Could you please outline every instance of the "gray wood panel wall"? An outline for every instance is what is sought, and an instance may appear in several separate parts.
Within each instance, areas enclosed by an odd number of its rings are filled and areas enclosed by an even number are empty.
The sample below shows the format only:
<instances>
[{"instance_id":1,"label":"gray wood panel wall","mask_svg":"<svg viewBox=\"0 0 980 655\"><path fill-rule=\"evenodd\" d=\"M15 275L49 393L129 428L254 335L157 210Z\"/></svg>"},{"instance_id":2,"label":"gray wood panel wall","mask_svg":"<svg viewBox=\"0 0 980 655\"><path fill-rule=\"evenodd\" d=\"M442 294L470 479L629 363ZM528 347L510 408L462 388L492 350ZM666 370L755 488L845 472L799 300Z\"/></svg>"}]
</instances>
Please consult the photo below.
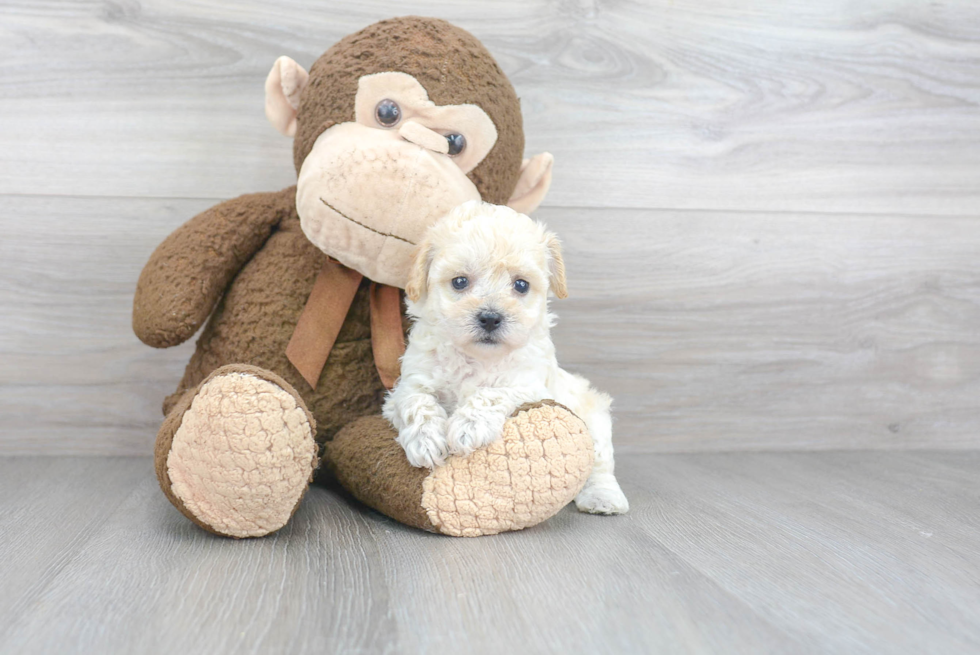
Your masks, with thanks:
<instances>
[{"instance_id":1,"label":"gray wood panel wall","mask_svg":"<svg viewBox=\"0 0 980 655\"><path fill-rule=\"evenodd\" d=\"M277 55L286 54L307 66L336 39L380 18L406 13L442 16L474 32L493 52L522 97L529 153L547 150L556 155L555 185L539 216L566 240L572 297L556 305L562 319L555 334L562 360L617 398L617 444L622 452L752 449L970 448L980 445L980 9L975 0L830 0L573 2L313 2L57 1L6 0L0 14L0 453L148 453L160 418L159 402L176 384L193 344L160 352L141 345L128 328L131 296L140 268L156 244L181 222L223 198L292 184L291 144L268 127L263 116L263 78Z\"/></svg>"}]
</instances>

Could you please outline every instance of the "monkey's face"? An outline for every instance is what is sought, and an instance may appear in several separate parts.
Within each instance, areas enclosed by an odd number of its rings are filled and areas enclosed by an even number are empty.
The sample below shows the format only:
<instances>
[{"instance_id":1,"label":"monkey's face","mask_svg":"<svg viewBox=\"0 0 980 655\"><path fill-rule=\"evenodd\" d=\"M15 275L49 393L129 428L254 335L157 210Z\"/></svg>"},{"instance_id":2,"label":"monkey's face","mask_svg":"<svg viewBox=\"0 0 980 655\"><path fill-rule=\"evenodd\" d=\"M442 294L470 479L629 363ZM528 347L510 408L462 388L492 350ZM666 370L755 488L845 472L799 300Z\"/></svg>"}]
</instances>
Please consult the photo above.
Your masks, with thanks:
<instances>
[{"instance_id":1,"label":"monkey's face","mask_svg":"<svg viewBox=\"0 0 980 655\"><path fill-rule=\"evenodd\" d=\"M316 140L299 173L297 189L297 208L305 235L321 250L375 281L404 288L415 251L423 233L436 220L464 201L481 199L479 191L466 174L480 163L497 141L497 131L487 114L475 105L438 106L429 100L427 92L413 76L397 72L384 72L360 77L355 102L355 121L329 126Z\"/></svg>"}]
</instances>

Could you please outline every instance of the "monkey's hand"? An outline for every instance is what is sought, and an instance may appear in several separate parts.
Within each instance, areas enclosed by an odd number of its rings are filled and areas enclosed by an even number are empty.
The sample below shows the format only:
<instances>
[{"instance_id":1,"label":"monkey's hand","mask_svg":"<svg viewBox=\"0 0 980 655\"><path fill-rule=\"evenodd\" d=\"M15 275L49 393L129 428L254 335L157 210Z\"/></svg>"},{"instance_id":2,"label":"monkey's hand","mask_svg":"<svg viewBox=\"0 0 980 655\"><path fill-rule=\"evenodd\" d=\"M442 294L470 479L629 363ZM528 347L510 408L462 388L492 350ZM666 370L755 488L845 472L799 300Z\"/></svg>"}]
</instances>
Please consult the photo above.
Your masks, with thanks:
<instances>
[{"instance_id":1,"label":"monkey's hand","mask_svg":"<svg viewBox=\"0 0 980 655\"><path fill-rule=\"evenodd\" d=\"M139 339L148 345L160 348L175 346L189 339L209 316L219 298L237 273L264 244L277 224L286 217L295 203L295 186L279 192L246 195L217 205L193 218L173 232L157 247L142 271L136 289L133 308L133 329Z\"/></svg>"}]
</instances>

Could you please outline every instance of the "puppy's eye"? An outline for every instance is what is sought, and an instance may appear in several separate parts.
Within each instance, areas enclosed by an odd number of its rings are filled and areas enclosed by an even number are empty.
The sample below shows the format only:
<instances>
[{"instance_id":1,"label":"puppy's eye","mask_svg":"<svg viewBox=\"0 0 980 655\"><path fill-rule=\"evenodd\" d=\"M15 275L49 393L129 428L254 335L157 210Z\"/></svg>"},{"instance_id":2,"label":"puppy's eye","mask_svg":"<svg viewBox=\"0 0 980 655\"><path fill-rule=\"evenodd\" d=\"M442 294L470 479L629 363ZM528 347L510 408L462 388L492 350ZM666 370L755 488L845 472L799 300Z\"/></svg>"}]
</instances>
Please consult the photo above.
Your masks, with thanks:
<instances>
[{"instance_id":1,"label":"puppy's eye","mask_svg":"<svg viewBox=\"0 0 980 655\"><path fill-rule=\"evenodd\" d=\"M525 294L530 290L530 285L525 279L519 279L514 282L513 286L516 291L521 294Z\"/></svg>"},{"instance_id":2,"label":"puppy's eye","mask_svg":"<svg viewBox=\"0 0 980 655\"><path fill-rule=\"evenodd\" d=\"M466 139L462 134L455 133L446 135L446 137L448 144L448 153L451 157L459 154L466 148Z\"/></svg>"},{"instance_id":3,"label":"puppy's eye","mask_svg":"<svg viewBox=\"0 0 980 655\"><path fill-rule=\"evenodd\" d=\"M385 127L391 127L397 123L401 116L400 108L397 103L389 99L384 99L376 106L376 118L379 124Z\"/></svg>"},{"instance_id":4,"label":"puppy's eye","mask_svg":"<svg viewBox=\"0 0 980 655\"><path fill-rule=\"evenodd\" d=\"M467 277L460 276L452 279L452 285L455 290L462 290L468 287L469 282Z\"/></svg>"}]
</instances>

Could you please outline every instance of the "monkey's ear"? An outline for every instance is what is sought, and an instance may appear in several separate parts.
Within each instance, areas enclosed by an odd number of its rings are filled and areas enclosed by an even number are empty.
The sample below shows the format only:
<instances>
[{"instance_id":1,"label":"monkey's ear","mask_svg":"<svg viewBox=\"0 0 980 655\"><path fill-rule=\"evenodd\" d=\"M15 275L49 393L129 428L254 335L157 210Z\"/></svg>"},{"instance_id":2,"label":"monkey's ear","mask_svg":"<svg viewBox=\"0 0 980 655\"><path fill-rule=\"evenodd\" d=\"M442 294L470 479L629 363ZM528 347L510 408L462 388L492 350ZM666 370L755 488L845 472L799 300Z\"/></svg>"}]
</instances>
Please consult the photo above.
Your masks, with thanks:
<instances>
[{"instance_id":1,"label":"monkey's ear","mask_svg":"<svg viewBox=\"0 0 980 655\"><path fill-rule=\"evenodd\" d=\"M514 191L507 205L519 212L525 214L529 214L540 205L548 191L551 183L554 158L550 153L545 152L528 159L523 160L520 176Z\"/></svg>"},{"instance_id":2,"label":"monkey's ear","mask_svg":"<svg viewBox=\"0 0 980 655\"><path fill-rule=\"evenodd\" d=\"M557 298L563 299L568 297L565 268L562 255L560 242L555 234L549 232L546 236L546 245L548 253L548 260L549 282L550 288Z\"/></svg>"},{"instance_id":3,"label":"monkey's ear","mask_svg":"<svg viewBox=\"0 0 980 655\"><path fill-rule=\"evenodd\" d=\"M433 260L434 248L430 239L427 238L422 241L416 254L410 271L405 289L407 298L416 303L427 291L427 282L430 268Z\"/></svg>"},{"instance_id":4,"label":"monkey's ear","mask_svg":"<svg viewBox=\"0 0 980 655\"><path fill-rule=\"evenodd\" d=\"M267 77L265 84L265 112L269 121L281 134L292 137L296 134L297 123L296 118L298 112L300 95L307 83L309 76L306 70L289 57L283 56L277 59Z\"/></svg>"}]
</instances>

